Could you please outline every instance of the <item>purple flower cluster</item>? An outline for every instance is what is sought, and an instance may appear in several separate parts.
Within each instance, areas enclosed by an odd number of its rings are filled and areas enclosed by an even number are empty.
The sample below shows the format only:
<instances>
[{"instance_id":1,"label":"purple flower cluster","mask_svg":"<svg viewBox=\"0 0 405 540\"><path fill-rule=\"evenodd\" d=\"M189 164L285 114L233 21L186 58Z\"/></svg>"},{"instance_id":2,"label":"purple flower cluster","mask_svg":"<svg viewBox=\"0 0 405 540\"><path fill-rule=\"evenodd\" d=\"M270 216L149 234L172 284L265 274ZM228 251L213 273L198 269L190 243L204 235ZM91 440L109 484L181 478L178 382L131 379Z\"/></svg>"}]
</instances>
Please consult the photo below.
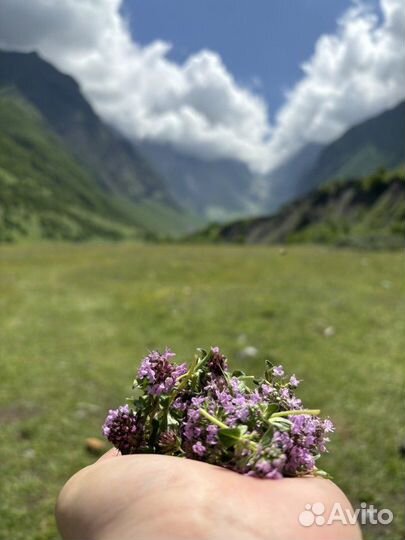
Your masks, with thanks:
<instances>
[{"instance_id":1,"label":"purple flower cluster","mask_svg":"<svg viewBox=\"0 0 405 540\"><path fill-rule=\"evenodd\" d=\"M328 432L332 432L334 429L332 422L328 419L322 420L316 416L305 415L289 416L292 425L289 431L282 432L276 431L273 437L273 443L282 450L285 460L283 467L283 471L290 476L294 476L300 473L314 469L316 457L322 453L326 452L326 445L329 441Z\"/></svg>"},{"instance_id":2,"label":"purple flower cluster","mask_svg":"<svg viewBox=\"0 0 405 540\"><path fill-rule=\"evenodd\" d=\"M207 353L202 351L190 366L174 363L174 354L168 348L163 354L154 351L144 358L138 371L135 386L138 397L134 398L133 410L125 406L109 413L103 429L106 437L123 453L150 452L182 456L222 466L249 476L272 479L309 474L317 474L316 459L324 452L329 441L328 434L335 429L330 419L321 419L317 410L304 409L301 401L294 393L300 382L294 375L287 378L281 365L274 366L267 361L264 378L249 377L242 372L229 373L227 359L216 346Z\"/></svg>"},{"instance_id":3,"label":"purple flower cluster","mask_svg":"<svg viewBox=\"0 0 405 540\"><path fill-rule=\"evenodd\" d=\"M130 454L135 444L135 436L137 431L136 420L136 414L130 409L128 405L124 405L115 410L109 410L109 411L102 429L104 436L123 454Z\"/></svg>"},{"instance_id":4,"label":"purple flower cluster","mask_svg":"<svg viewBox=\"0 0 405 540\"><path fill-rule=\"evenodd\" d=\"M162 354L154 350L142 360L138 373L137 382L142 385L146 384L146 389L149 394L157 396L170 393L177 381L179 377L187 372L187 365L184 363L180 365L176 365L171 359L176 356L169 348Z\"/></svg>"}]
</instances>

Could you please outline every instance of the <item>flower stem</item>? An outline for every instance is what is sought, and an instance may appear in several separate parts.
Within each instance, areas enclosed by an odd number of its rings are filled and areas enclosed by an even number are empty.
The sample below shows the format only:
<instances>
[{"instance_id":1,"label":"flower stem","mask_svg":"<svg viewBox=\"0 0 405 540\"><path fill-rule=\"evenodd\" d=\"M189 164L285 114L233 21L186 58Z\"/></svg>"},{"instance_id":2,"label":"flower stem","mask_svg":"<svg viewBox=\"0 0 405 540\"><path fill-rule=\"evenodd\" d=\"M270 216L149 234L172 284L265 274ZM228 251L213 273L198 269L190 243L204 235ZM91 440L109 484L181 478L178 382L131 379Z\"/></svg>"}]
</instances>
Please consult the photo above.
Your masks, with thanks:
<instances>
[{"instance_id":1,"label":"flower stem","mask_svg":"<svg viewBox=\"0 0 405 540\"><path fill-rule=\"evenodd\" d=\"M176 396L180 393L180 391L184 389L187 384L187 383L195 371L204 364L207 358L209 353L207 353L204 357L197 360L190 368L187 373L186 373L180 377L179 378L180 384L176 390L175 389L174 395L172 401L173 401Z\"/></svg>"},{"instance_id":2,"label":"flower stem","mask_svg":"<svg viewBox=\"0 0 405 540\"><path fill-rule=\"evenodd\" d=\"M271 418L282 417L296 415L319 415L321 410L317 409L299 409L297 410L292 410L277 412L273 413L270 417Z\"/></svg>"},{"instance_id":3,"label":"flower stem","mask_svg":"<svg viewBox=\"0 0 405 540\"><path fill-rule=\"evenodd\" d=\"M202 408L199 408L199 412L206 418L211 422L219 427L223 429L227 429L230 427L226 425L226 424L222 422Z\"/></svg>"}]
</instances>

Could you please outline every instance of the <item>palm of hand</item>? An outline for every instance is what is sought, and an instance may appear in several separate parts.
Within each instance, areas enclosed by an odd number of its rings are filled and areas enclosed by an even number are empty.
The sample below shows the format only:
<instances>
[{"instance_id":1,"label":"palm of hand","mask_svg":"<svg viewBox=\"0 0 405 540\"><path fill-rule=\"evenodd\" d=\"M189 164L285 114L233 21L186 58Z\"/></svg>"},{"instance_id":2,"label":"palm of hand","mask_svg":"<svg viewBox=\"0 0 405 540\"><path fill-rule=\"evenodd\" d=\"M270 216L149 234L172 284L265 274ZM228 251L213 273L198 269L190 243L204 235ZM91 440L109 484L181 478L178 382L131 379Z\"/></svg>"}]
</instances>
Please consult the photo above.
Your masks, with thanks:
<instances>
[{"instance_id":1,"label":"palm of hand","mask_svg":"<svg viewBox=\"0 0 405 540\"><path fill-rule=\"evenodd\" d=\"M325 505L326 515L335 503L340 503L343 509L350 509L350 504L342 492L330 481L312 478L273 480L263 480L247 477L198 461L155 455L115 456L110 452L95 464L82 470L69 481L61 492L57 507L57 521L64 540L308 540L361 540L361 535L357 526L337 524L306 527L300 525L298 518L306 504L321 502Z\"/></svg>"}]
</instances>

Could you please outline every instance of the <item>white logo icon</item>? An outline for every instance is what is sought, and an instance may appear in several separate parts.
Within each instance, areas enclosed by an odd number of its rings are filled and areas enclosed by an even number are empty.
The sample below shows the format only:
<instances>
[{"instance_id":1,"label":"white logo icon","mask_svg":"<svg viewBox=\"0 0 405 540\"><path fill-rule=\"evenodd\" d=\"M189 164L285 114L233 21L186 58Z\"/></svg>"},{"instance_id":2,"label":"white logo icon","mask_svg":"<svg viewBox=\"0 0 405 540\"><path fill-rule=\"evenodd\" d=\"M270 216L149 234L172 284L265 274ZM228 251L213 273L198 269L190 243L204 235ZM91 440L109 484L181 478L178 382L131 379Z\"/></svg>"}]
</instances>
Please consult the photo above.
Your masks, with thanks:
<instances>
[{"instance_id":1,"label":"white logo icon","mask_svg":"<svg viewBox=\"0 0 405 540\"><path fill-rule=\"evenodd\" d=\"M299 520L300 524L306 527L312 526L314 523L319 526L324 525L326 520L323 515L325 511L325 507L322 502L317 502L313 504L305 504L305 510L299 514Z\"/></svg>"}]
</instances>

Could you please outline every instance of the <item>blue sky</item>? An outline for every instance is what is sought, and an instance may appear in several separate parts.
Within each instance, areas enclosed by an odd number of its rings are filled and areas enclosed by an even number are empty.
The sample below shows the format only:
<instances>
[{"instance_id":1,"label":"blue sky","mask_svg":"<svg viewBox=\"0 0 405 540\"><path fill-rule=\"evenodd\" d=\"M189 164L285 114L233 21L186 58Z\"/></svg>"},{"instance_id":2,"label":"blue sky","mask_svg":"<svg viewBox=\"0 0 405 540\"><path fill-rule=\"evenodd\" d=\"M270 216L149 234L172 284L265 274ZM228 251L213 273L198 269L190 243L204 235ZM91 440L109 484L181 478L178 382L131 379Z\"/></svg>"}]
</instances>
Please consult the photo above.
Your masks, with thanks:
<instances>
[{"instance_id":1,"label":"blue sky","mask_svg":"<svg viewBox=\"0 0 405 540\"><path fill-rule=\"evenodd\" d=\"M183 62L188 56L204 48L212 49L220 54L227 68L242 85L251 86L267 100L271 117L282 104L285 90L292 87L301 76L300 64L312 55L315 43L320 34L333 33L336 29L337 20L351 4L350 0L153 0L127 0L122 8L129 19L135 40L145 45L157 39L166 40L174 46L168 56L177 62ZM255 84L256 76L261 82L260 87ZM379 4L370 0L368 4Z\"/></svg>"}]
</instances>

